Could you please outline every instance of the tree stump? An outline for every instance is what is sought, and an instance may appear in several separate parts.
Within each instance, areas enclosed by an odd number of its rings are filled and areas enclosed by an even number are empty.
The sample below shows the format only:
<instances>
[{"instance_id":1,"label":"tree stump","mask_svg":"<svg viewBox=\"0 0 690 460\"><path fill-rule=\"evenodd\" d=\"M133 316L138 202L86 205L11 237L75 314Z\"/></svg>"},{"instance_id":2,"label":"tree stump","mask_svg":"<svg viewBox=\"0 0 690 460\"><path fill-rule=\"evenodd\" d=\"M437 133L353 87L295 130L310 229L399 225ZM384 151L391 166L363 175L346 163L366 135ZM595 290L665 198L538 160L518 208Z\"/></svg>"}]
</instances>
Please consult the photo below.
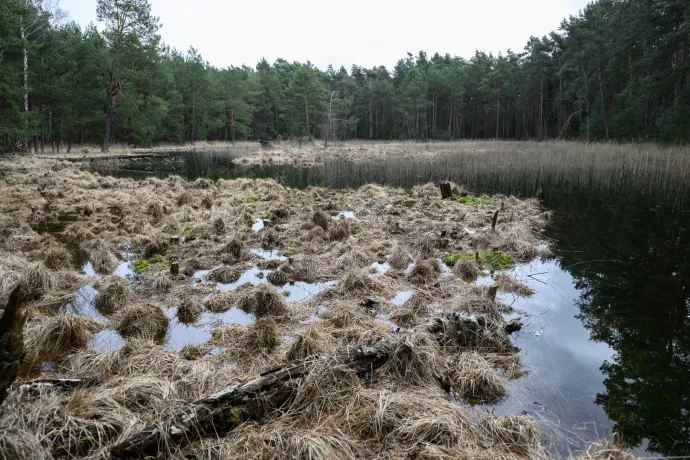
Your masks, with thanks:
<instances>
[{"instance_id":1,"label":"tree stump","mask_svg":"<svg viewBox=\"0 0 690 460\"><path fill-rule=\"evenodd\" d=\"M170 267L170 273L174 276L178 276L180 272L180 268L181 264L178 262L174 262L176 263L172 263Z\"/></svg>"},{"instance_id":2,"label":"tree stump","mask_svg":"<svg viewBox=\"0 0 690 460\"><path fill-rule=\"evenodd\" d=\"M442 195L442 199L452 198L452 196L453 196L450 182L440 182L439 185L441 192Z\"/></svg>"}]
</instances>

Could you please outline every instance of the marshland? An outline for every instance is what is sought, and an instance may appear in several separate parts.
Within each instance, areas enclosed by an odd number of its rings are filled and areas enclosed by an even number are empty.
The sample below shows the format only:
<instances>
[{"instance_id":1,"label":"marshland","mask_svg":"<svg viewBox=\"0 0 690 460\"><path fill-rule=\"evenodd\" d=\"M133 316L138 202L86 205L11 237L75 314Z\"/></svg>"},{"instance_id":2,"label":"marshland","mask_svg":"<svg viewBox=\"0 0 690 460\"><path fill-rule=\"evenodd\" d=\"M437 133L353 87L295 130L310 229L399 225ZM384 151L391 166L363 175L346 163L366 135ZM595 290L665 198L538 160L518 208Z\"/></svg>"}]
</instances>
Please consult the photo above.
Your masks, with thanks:
<instances>
[{"instance_id":1,"label":"marshland","mask_svg":"<svg viewBox=\"0 0 690 460\"><path fill-rule=\"evenodd\" d=\"M663 358L644 365L657 344L683 340L684 322L678 315L678 283L687 283L683 263L685 186L659 157L669 156L682 166L689 152L682 147L643 149L624 157L622 146L561 143L344 144L332 147L332 158L307 164L278 161L297 152L319 158L323 148L283 142L268 151L259 145L176 153L142 164L109 160L80 162L19 156L2 160L2 288L4 300L17 285L24 296L23 361L2 415L4 455L17 452L26 457L137 457L143 452L166 457L279 457L284 451L297 458L458 458L538 458L622 456L676 447L684 438L635 421L672 414L684 392L682 367ZM580 156L618 161L635 171L638 188L608 168L608 161L591 162L567 180L562 164L578 148ZM518 178L494 173L513 164L516 154L534 166ZM463 186L451 181L453 197L442 200L439 186L429 180L465 179ZM640 380L648 371L650 365L666 384ZM650 386L660 393L661 402L648 396ZM659 190L654 177L670 177ZM634 407L623 404L623 398L637 397ZM647 337L643 345L627 335ZM478 155L493 163L484 169Z\"/></svg>"},{"instance_id":2,"label":"marshland","mask_svg":"<svg viewBox=\"0 0 690 460\"><path fill-rule=\"evenodd\" d=\"M175 1L124 0L12 0L0 2L0 459L238 458L264 459L590 459L681 458L690 454L690 306L689 121L690 89L685 32L690 28L690 6L672 0L595 0L502 2L426 3L427 9L453 19L453 28L398 13L392 4L367 34L337 35L338 24L360 24L352 9L320 4L318 20L307 20L312 8L268 0L260 16L239 4L209 0L182 11ZM401 56L410 38L450 50L449 54L410 53L386 68L372 52ZM549 36L527 38L517 25L544 30L560 24ZM220 41L218 31L227 29L226 17L240 18ZM495 49L499 37L506 52L481 52L475 48ZM370 16L385 2L370 2Z\"/></svg>"}]
</instances>

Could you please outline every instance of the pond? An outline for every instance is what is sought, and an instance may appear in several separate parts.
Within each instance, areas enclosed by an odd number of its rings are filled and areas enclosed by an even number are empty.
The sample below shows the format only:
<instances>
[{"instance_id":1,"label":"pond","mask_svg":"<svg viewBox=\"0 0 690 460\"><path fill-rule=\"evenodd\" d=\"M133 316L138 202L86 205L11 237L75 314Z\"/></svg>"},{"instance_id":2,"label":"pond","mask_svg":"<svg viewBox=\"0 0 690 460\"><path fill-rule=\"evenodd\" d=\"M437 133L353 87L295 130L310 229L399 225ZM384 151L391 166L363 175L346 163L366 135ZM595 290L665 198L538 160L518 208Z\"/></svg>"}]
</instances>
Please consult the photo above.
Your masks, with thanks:
<instances>
[{"instance_id":1,"label":"pond","mask_svg":"<svg viewBox=\"0 0 690 460\"><path fill-rule=\"evenodd\" d=\"M312 168L273 164L246 166L231 161L240 154L175 153L171 159L143 170L126 170L92 164L90 168L105 174L138 178L178 174L188 179L252 177L272 178L289 187L323 186L334 188L355 188L367 183L406 187L443 179L458 181L474 192L498 193L532 196L539 193L545 206L554 211L554 217L543 235L554 240L552 257L515 268L515 275L537 291L529 300L503 296L503 301L530 313L527 326L515 340L529 374L512 384L507 402L486 409L499 413L527 413L540 421L545 432L562 435L549 437L554 450L565 456L583 441L616 435L618 440L638 454L676 456L690 453L690 213L684 193L647 183L644 194L635 187L634 179L624 178L607 186L588 186L588 180L570 181L540 173L518 175L503 171L492 172L469 170L444 158L417 163L396 160L370 162L330 161Z\"/></svg>"}]
</instances>

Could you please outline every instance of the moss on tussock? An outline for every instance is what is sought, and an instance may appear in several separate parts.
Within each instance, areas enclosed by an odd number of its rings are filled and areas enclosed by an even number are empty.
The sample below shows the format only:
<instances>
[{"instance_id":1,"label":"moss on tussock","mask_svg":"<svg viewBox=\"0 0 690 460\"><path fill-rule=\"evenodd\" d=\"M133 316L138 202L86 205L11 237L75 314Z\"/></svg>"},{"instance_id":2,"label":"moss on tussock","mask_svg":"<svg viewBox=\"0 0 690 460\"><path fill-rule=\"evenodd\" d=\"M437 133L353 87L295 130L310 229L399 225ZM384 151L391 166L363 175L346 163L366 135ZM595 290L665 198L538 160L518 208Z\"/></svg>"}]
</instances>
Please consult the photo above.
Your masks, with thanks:
<instances>
[{"instance_id":1,"label":"moss on tussock","mask_svg":"<svg viewBox=\"0 0 690 460\"><path fill-rule=\"evenodd\" d=\"M485 267L492 271L506 270L515 267L515 262L512 257L500 251L487 251L480 254L479 261ZM472 261L476 260L476 254L460 253L458 254L451 255L443 257L443 262L450 267L454 267L459 261L463 260Z\"/></svg>"},{"instance_id":2,"label":"moss on tussock","mask_svg":"<svg viewBox=\"0 0 690 460\"><path fill-rule=\"evenodd\" d=\"M232 200L234 204L251 203L260 201L260 197L256 195L250 195L252 196L244 197L237 197Z\"/></svg>"},{"instance_id":3,"label":"moss on tussock","mask_svg":"<svg viewBox=\"0 0 690 460\"><path fill-rule=\"evenodd\" d=\"M489 199L472 197L468 195L469 196L465 196L457 198L456 201L461 204L477 206L482 205L490 205L494 203Z\"/></svg>"},{"instance_id":4,"label":"moss on tussock","mask_svg":"<svg viewBox=\"0 0 690 460\"><path fill-rule=\"evenodd\" d=\"M145 273L153 271L157 271L170 268L170 264L164 261L163 257L155 253L155 255L149 259L140 259L135 261L132 266L135 273Z\"/></svg>"}]
</instances>

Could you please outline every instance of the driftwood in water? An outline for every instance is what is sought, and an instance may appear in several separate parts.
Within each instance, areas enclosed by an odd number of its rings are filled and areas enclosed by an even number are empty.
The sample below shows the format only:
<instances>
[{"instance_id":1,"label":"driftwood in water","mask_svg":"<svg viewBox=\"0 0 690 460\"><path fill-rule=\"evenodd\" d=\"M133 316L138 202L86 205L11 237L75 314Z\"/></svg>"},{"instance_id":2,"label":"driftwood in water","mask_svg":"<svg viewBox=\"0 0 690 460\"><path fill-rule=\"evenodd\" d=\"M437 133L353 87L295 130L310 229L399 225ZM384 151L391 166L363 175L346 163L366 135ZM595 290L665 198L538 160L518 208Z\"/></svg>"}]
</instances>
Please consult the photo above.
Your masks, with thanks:
<instances>
[{"instance_id":1,"label":"driftwood in water","mask_svg":"<svg viewBox=\"0 0 690 460\"><path fill-rule=\"evenodd\" d=\"M176 445L206 436L223 436L245 421L260 419L270 411L281 407L293 397L296 387L295 382L308 375L315 366L344 365L350 367L363 379L367 379L389 360L393 348L391 342L384 340L366 342L353 350L349 349L333 357L314 357L292 363L264 373L253 379L241 382L181 408L171 418L170 424L151 424L113 447L111 451L111 459L141 458L159 453L165 442ZM458 346L471 346L483 329L488 327L486 318L462 313L454 313L420 327L434 335L439 342L447 344L451 341ZM518 318L505 325L504 330L514 332L522 328Z\"/></svg>"},{"instance_id":2,"label":"driftwood in water","mask_svg":"<svg viewBox=\"0 0 690 460\"><path fill-rule=\"evenodd\" d=\"M442 199L452 198L453 195L450 182L440 182L439 185L440 190L442 195Z\"/></svg>"},{"instance_id":3,"label":"driftwood in water","mask_svg":"<svg viewBox=\"0 0 690 460\"><path fill-rule=\"evenodd\" d=\"M25 319L25 311L21 309L22 297L20 290L21 288L17 286L11 294L0 319L0 405L3 403L9 393L10 388L17 376L18 371L24 357L23 330Z\"/></svg>"}]
</instances>

